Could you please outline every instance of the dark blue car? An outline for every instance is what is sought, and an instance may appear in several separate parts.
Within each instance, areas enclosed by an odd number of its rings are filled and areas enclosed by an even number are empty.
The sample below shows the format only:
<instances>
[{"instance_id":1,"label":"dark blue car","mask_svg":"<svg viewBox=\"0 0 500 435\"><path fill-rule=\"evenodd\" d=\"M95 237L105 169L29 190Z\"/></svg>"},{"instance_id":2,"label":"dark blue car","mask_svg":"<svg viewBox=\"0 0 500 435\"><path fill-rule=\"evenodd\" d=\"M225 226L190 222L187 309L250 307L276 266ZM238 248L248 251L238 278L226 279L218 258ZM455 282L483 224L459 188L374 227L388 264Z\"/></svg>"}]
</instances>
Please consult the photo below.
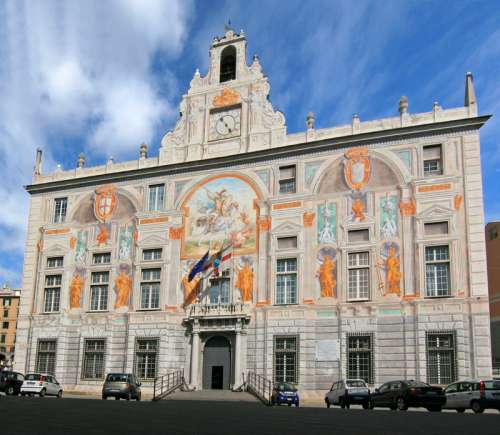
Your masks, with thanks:
<instances>
[{"instance_id":1,"label":"dark blue car","mask_svg":"<svg viewBox=\"0 0 500 435\"><path fill-rule=\"evenodd\" d=\"M288 404L288 406L294 405L299 408L299 396L297 392L297 388L293 385L288 383L283 382L279 382L274 385L271 397L271 404L274 405Z\"/></svg>"}]
</instances>

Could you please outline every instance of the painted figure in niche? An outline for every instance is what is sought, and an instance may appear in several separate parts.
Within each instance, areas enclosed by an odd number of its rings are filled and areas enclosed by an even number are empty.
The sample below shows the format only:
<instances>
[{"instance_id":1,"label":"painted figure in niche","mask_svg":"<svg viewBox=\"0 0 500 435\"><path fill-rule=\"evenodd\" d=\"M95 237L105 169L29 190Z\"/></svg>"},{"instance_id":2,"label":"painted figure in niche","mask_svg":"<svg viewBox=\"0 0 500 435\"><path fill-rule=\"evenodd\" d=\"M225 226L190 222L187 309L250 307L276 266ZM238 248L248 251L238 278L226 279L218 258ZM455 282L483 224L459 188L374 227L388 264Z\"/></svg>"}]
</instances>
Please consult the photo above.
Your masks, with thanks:
<instances>
[{"instance_id":1,"label":"painted figure in niche","mask_svg":"<svg viewBox=\"0 0 500 435\"><path fill-rule=\"evenodd\" d=\"M106 224L99 224L98 229L98 233L96 237L96 240L100 246L101 245L106 244L110 237L110 226Z\"/></svg>"},{"instance_id":2,"label":"painted figure in niche","mask_svg":"<svg viewBox=\"0 0 500 435\"><path fill-rule=\"evenodd\" d=\"M85 281L83 276L84 272L83 270L77 269L74 274L71 281L69 286L70 292L70 309L76 309L81 308L81 299L84 283Z\"/></svg>"},{"instance_id":3,"label":"painted figure in niche","mask_svg":"<svg viewBox=\"0 0 500 435\"><path fill-rule=\"evenodd\" d=\"M377 268L385 270L386 281L380 286L386 288L384 295L393 293L399 296L401 291L400 286L402 275L400 268L399 248L397 244L389 242L384 244L381 250L381 255L382 259L377 263Z\"/></svg>"},{"instance_id":4,"label":"painted figure in niche","mask_svg":"<svg viewBox=\"0 0 500 435\"><path fill-rule=\"evenodd\" d=\"M130 275L130 266L123 264L119 268L119 272L118 276L115 281L115 285L114 287L116 295L115 308L127 307L129 303L129 299L132 291L132 278Z\"/></svg>"},{"instance_id":5,"label":"painted figure in niche","mask_svg":"<svg viewBox=\"0 0 500 435\"><path fill-rule=\"evenodd\" d=\"M240 290L243 302L248 302L252 301L253 297L253 282L254 274L252 268L252 259L245 257L240 259L241 266L236 268L238 274L236 283L236 287Z\"/></svg>"},{"instance_id":6,"label":"painted figure in niche","mask_svg":"<svg viewBox=\"0 0 500 435\"><path fill-rule=\"evenodd\" d=\"M336 297L336 289L337 285L336 274L336 250L333 248L322 248L318 253L317 259L320 265L316 272L316 276L318 277L320 286L320 297Z\"/></svg>"},{"instance_id":7,"label":"painted figure in niche","mask_svg":"<svg viewBox=\"0 0 500 435\"><path fill-rule=\"evenodd\" d=\"M80 231L78 231L76 239L75 260L75 262L80 263L84 262L85 260L85 256L87 248L88 236L88 232L84 230Z\"/></svg>"},{"instance_id":8,"label":"painted figure in niche","mask_svg":"<svg viewBox=\"0 0 500 435\"><path fill-rule=\"evenodd\" d=\"M100 222L105 222L109 219L116 208L117 202L116 188L112 185L108 185L97 188L95 192L94 211L96 217Z\"/></svg>"},{"instance_id":9,"label":"painted figure in niche","mask_svg":"<svg viewBox=\"0 0 500 435\"><path fill-rule=\"evenodd\" d=\"M317 223L318 243L321 244L336 243L336 204L322 204L318 206L318 218Z\"/></svg>"},{"instance_id":10,"label":"painted figure in niche","mask_svg":"<svg viewBox=\"0 0 500 435\"><path fill-rule=\"evenodd\" d=\"M361 190L369 180L371 169L371 165L368 156L368 150L365 148L357 148L349 150L345 153L344 170L345 181L352 190Z\"/></svg>"},{"instance_id":11,"label":"painted figure in niche","mask_svg":"<svg viewBox=\"0 0 500 435\"><path fill-rule=\"evenodd\" d=\"M386 238L396 237L398 232L397 225L397 196L395 195L393 196L388 196L380 198L381 227L380 229L381 237Z\"/></svg>"},{"instance_id":12,"label":"painted figure in niche","mask_svg":"<svg viewBox=\"0 0 500 435\"><path fill-rule=\"evenodd\" d=\"M119 242L119 260L126 260L130 259L133 239L134 235L134 225L129 225L120 229Z\"/></svg>"},{"instance_id":13,"label":"painted figure in niche","mask_svg":"<svg viewBox=\"0 0 500 435\"><path fill-rule=\"evenodd\" d=\"M348 209L350 212L350 222L361 222L366 219L367 203L367 197L366 193L354 192L348 197Z\"/></svg>"}]
</instances>

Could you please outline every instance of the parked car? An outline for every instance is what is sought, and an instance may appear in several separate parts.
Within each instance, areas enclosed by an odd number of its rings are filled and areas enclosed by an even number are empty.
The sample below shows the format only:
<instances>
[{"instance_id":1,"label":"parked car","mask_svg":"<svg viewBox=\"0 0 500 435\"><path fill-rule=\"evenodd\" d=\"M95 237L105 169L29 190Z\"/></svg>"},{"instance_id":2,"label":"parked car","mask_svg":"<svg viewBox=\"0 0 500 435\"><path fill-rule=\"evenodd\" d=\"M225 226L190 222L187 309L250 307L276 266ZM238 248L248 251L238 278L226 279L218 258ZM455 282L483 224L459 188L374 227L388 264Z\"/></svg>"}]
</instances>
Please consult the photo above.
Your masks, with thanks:
<instances>
[{"instance_id":1,"label":"parked car","mask_svg":"<svg viewBox=\"0 0 500 435\"><path fill-rule=\"evenodd\" d=\"M388 407L393 410L397 409L402 411L406 410L410 407L423 407L430 411L440 411L445 403L446 399L443 389L440 387L435 387L423 382L408 380L401 380L388 382L377 388L371 393L370 400L370 407Z\"/></svg>"},{"instance_id":2,"label":"parked car","mask_svg":"<svg viewBox=\"0 0 500 435\"><path fill-rule=\"evenodd\" d=\"M450 409L454 409L458 412L463 412L467 409L471 409L476 413L482 413L485 409L490 408L496 409L500 411L500 380L490 379L492 380L474 380L462 381L451 384L445 389L446 402L443 408Z\"/></svg>"},{"instance_id":3,"label":"parked car","mask_svg":"<svg viewBox=\"0 0 500 435\"><path fill-rule=\"evenodd\" d=\"M271 396L271 404L274 405L288 404L288 406L294 405L299 408L299 396L297 390L295 386L289 383L283 382L277 382L274 386Z\"/></svg>"},{"instance_id":4,"label":"parked car","mask_svg":"<svg viewBox=\"0 0 500 435\"><path fill-rule=\"evenodd\" d=\"M50 395L55 396L61 398L63 394L63 390L61 386L54 376L49 374L39 373L31 373L26 375L23 383L20 390L22 396L29 395L34 395L36 394L43 398L46 395Z\"/></svg>"},{"instance_id":5,"label":"parked car","mask_svg":"<svg viewBox=\"0 0 500 435\"><path fill-rule=\"evenodd\" d=\"M325 403L328 408L332 405L338 405L342 408L349 408L351 404L361 404L364 409L368 409L370 402L370 391L365 381L361 379L349 379L345 380L341 380L333 384L329 392L326 393L325 398Z\"/></svg>"},{"instance_id":6,"label":"parked car","mask_svg":"<svg viewBox=\"0 0 500 435\"><path fill-rule=\"evenodd\" d=\"M105 400L109 397L114 397L116 401L122 398L127 400L134 399L140 402L141 398L141 388L140 390L141 383L136 379L135 375L126 373L109 373L106 378L102 390L102 399Z\"/></svg>"},{"instance_id":7,"label":"parked car","mask_svg":"<svg viewBox=\"0 0 500 435\"><path fill-rule=\"evenodd\" d=\"M10 371L0 371L0 391L5 393L7 395L17 395L20 393L20 389L23 383L24 379L24 375L18 372Z\"/></svg>"}]
</instances>

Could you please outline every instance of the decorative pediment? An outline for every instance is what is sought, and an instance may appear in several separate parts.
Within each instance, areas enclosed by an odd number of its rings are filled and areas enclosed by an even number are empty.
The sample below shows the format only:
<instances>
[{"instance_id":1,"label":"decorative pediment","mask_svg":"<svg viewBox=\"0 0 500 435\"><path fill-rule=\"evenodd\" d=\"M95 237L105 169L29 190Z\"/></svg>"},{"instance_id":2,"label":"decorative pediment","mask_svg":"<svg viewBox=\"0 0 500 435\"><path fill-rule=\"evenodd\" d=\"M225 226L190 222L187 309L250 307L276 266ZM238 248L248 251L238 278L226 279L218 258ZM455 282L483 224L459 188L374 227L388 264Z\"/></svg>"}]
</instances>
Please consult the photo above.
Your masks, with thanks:
<instances>
[{"instance_id":1,"label":"decorative pediment","mask_svg":"<svg viewBox=\"0 0 500 435\"><path fill-rule=\"evenodd\" d=\"M275 235L292 234L296 234L301 232L303 228L303 227L293 222L285 222L272 229L271 234Z\"/></svg>"},{"instance_id":2,"label":"decorative pediment","mask_svg":"<svg viewBox=\"0 0 500 435\"><path fill-rule=\"evenodd\" d=\"M68 250L68 246L64 246L58 243L51 244L50 242L45 242L43 252L50 255L53 254L65 254Z\"/></svg>"},{"instance_id":3,"label":"decorative pediment","mask_svg":"<svg viewBox=\"0 0 500 435\"><path fill-rule=\"evenodd\" d=\"M141 232L140 234L138 244L141 246L153 246L164 245L168 240L166 231L164 235L162 235L157 234L146 236L148 235L144 236L141 237Z\"/></svg>"},{"instance_id":4,"label":"decorative pediment","mask_svg":"<svg viewBox=\"0 0 500 435\"><path fill-rule=\"evenodd\" d=\"M443 219L448 218L453 215L453 210L449 208L438 205L433 205L423 210L420 214L416 215L417 219L427 220L427 219L431 220L443 218Z\"/></svg>"}]
</instances>

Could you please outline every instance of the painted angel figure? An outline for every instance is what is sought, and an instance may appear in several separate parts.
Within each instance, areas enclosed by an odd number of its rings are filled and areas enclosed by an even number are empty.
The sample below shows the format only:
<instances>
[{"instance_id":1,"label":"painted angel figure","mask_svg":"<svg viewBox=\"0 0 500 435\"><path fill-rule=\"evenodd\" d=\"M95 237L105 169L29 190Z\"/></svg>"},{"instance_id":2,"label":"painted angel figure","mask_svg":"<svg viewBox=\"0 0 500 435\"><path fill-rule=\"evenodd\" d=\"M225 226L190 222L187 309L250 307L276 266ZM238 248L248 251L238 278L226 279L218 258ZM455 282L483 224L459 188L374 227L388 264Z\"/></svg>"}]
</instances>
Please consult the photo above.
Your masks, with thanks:
<instances>
[{"instance_id":1,"label":"painted angel figure","mask_svg":"<svg viewBox=\"0 0 500 435\"><path fill-rule=\"evenodd\" d=\"M330 221L330 217L332 213L326 204L322 209L322 214L324 225L319 234L319 239L320 243L335 243L336 239L334 229Z\"/></svg>"},{"instance_id":2,"label":"painted angel figure","mask_svg":"<svg viewBox=\"0 0 500 435\"><path fill-rule=\"evenodd\" d=\"M383 220L381 227L381 233L384 238L396 237L397 233L396 212L395 202L393 202L391 198L386 198L382 200Z\"/></svg>"}]
</instances>

